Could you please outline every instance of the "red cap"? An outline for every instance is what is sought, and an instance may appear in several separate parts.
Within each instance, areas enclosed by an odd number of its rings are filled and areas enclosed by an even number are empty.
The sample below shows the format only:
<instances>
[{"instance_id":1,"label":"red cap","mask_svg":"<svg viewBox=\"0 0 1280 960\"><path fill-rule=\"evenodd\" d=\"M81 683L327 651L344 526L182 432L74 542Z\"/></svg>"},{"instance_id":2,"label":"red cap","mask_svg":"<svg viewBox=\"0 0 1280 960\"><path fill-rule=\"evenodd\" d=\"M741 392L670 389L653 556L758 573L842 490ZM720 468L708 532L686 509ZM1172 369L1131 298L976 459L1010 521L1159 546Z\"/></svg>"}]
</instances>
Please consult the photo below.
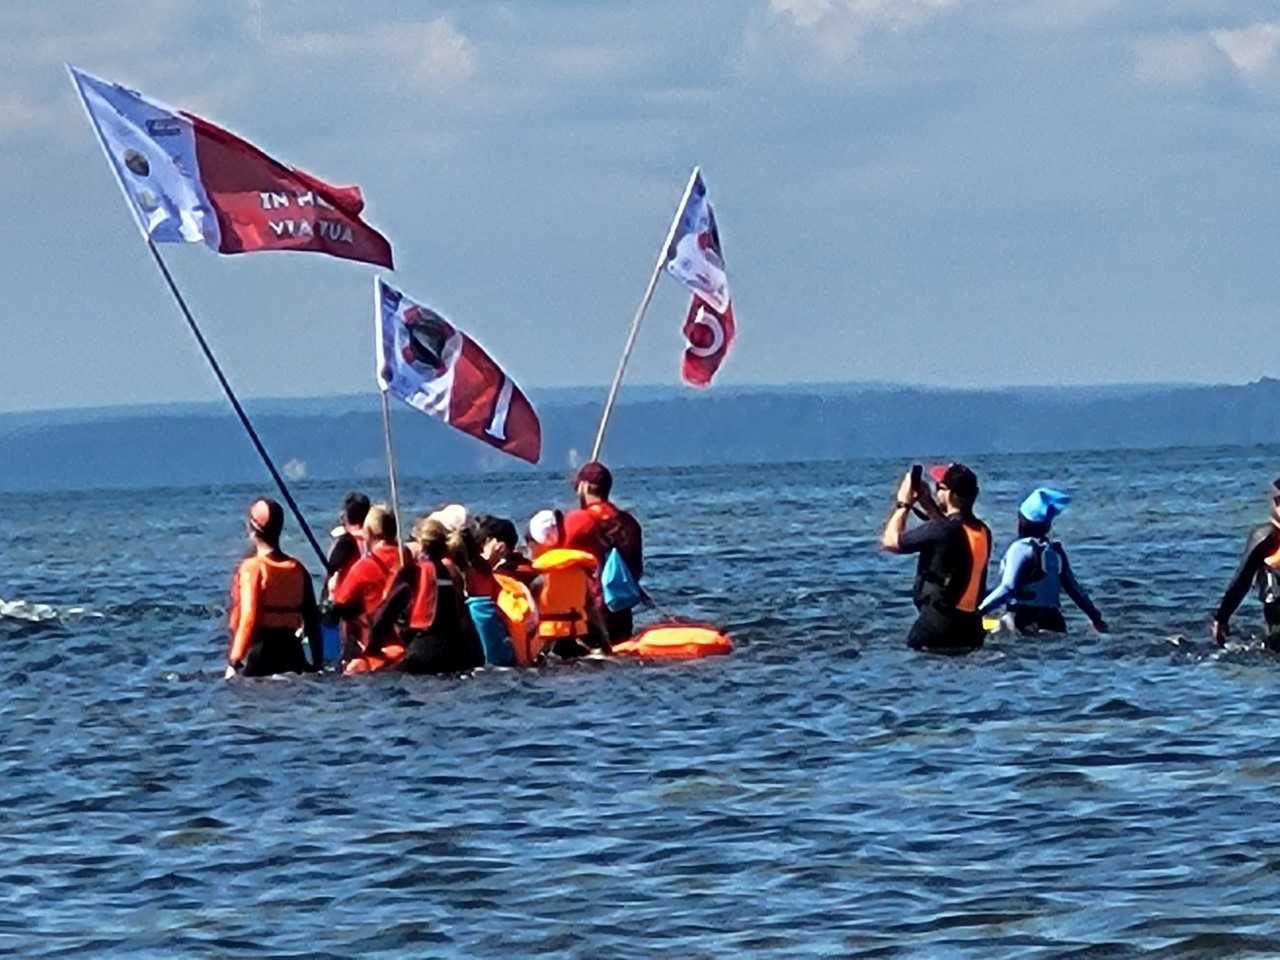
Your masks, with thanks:
<instances>
[{"instance_id":1,"label":"red cap","mask_svg":"<svg viewBox=\"0 0 1280 960\"><path fill-rule=\"evenodd\" d=\"M977 498L979 491L978 479L971 469L961 463L953 463L947 466L931 466L928 472L936 483L946 487L961 496L971 501Z\"/></svg>"},{"instance_id":2,"label":"red cap","mask_svg":"<svg viewBox=\"0 0 1280 960\"><path fill-rule=\"evenodd\" d=\"M613 478L607 467L599 461L589 461L580 468L577 474L575 483L588 483L598 487L611 488Z\"/></svg>"}]
</instances>

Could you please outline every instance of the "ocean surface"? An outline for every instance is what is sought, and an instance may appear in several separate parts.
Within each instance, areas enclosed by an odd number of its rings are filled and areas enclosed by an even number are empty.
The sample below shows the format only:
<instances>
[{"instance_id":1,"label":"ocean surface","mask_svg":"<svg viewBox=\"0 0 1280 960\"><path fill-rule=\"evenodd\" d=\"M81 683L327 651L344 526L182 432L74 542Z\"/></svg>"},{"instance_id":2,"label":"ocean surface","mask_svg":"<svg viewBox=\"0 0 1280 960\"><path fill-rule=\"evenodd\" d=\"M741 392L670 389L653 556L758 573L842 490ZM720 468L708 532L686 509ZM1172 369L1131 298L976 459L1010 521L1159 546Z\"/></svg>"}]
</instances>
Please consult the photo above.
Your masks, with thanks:
<instances>
[{"instance_id":1,"label":"ocean surface","mask_svg":"<svg viewBox=\"0 0 1280 960\"><path fill-rule=\"evenodd\" d=\"M997 641L959 661L906 650L912 560L883 555L875 545L905 461L619 472L618 495L646 524L650 588L667 611L723 624L738 642L731 657L688 663L587 662L526 672L487 670L459 679L335 676L224 682L224 591L243 545L243 509L266 486L0 497L0 688L0 954L22 957L679 957L1184 958L1280 955L1280 660L1248 642L1261 613L1252 597L1238 615L1238 648L1218 652L1204 630L1251 523L1265 519L1267 482L1280 470L1280 447L973 458L985 486L979 508L1006 547L1019 500L1034 485L1053 481L1077 497L1057 531L1115 632L1094 637L1074 610L1066 638ZM564 476L404 479L406 513L454 501L520 519L569 495ZM317 529L326 529L346 486L305 482L296 489ZM286 547L312 560L291 522Z\"/></svg>"}]
</instances>

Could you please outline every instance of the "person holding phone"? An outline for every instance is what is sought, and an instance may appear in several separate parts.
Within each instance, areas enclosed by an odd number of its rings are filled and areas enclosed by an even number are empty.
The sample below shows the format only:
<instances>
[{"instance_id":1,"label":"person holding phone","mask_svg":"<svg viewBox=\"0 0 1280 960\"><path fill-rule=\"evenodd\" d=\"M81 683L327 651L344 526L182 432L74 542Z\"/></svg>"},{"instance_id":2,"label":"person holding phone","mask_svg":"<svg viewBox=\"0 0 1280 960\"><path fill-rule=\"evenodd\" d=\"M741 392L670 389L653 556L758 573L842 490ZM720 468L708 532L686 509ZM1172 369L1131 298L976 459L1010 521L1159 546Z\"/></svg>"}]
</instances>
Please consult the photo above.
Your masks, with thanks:
<instances>
[{"instance_id":1,"label":"person holding phone","mask_svg":"<svg viewBox=\"0 0 1280 960\"><path fill-rule=\"evenodd\" d=\"M901 479L894 506L882 536L882 548L894 554L917 554L919 558L912 597L919 614L906 639L911 649L946 654L965 654L981 648L985 634L978 606L986 594L986 573L992 550L991 530L973 513L980 486L975 473L963 464L955 464L930 469L936 488L932 495L924 484L922 467L916 465ZM923 523L908 530L909 517L916 509L926 517Z\"/></svg>"},{"instance_id":2,"label":"person holding phone","mask_svg":"<svg viewBox=\"0 0 1280 960\"><path fill-rule=\"evenodd\" d=\"M1225 645L1229 633L1231 618L1252 588L1256 590L1263 607L1264 620L1267 628L1267 645L1270 650L1280 653L1280 477L1272 483L1269 493L1269 518L1250 531L1239 564L1226 589L1210 626L1211 637L1219 645Z\"/></svg>"}]
</instances>

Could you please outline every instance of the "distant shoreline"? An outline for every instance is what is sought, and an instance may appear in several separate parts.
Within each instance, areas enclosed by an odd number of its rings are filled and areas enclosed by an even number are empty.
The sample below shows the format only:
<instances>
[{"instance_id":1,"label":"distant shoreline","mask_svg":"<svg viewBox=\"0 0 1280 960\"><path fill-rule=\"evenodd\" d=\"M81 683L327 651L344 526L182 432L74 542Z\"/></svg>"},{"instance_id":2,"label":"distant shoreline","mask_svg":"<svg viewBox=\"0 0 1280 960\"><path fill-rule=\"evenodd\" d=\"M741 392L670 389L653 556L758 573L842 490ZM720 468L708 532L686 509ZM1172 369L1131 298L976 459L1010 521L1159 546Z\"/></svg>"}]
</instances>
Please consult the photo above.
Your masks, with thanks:
<instances>
[{"instance_id":1,"label":"distant shoreline","mask_svg":"<svg viewBox=\"0 0 1280 960\"><path fill-rule=\"evenodd\" d=\"M1280 442L1280 381L1267 378L1245 385L1138 385L964 389L855 384L769 388L732 388L699 393L672 388L632 387L625 390L605 451L614 466L655 467L826 461L905 456L932 451L985 455L1035 452L1255 445ZM260 481L264 474L232 413L223 404L213 402L0 414L0 491L214 485ZM543 422L544 456L540 467L530 468L406 408L395 410L398 458L404 476L501 472L567 471L584 457L599 412L603 388L566 388L533 393ZM246 402L271 452L294 476L326 480L382 475L383 463L377 398L370 395Z\"/></svg>"}]
</instances>

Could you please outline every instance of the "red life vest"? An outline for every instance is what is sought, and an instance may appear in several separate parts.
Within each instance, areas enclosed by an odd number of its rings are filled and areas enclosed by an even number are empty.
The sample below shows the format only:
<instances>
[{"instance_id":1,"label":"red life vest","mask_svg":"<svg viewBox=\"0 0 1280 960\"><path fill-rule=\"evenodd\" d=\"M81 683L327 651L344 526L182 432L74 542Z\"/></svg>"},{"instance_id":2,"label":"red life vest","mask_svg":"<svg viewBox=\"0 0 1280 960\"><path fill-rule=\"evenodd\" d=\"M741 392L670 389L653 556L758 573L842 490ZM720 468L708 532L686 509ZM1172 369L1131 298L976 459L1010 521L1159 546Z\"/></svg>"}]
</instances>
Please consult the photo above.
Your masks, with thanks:
<instances>
[{"instance_id":1,"label":"red life vest","mask_svg":"<svg viewBox=\"0 0 1280 960\"><path fill-rule=\"evenodd\" d=\"M439 576L435 562L428 558L420 558L417 563L415 588L408 615L407 627L412 630L428 630L434 622L439 598Z\"/></svg>"}]
</instances>

